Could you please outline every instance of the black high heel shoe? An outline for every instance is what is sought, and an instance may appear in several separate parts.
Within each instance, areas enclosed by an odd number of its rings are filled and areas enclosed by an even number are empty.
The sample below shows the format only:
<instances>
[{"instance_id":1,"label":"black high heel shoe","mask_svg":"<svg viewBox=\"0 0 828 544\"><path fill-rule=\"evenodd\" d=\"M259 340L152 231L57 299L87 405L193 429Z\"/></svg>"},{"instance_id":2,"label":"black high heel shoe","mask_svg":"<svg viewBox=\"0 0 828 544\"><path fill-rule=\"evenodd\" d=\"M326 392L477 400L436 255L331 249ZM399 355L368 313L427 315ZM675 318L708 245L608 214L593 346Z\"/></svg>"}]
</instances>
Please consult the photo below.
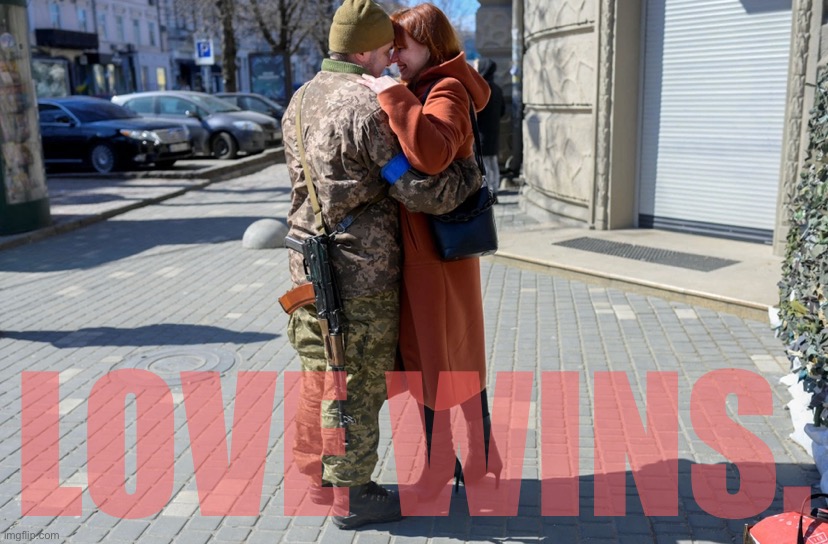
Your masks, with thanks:
<instances>
[{"instance_id":1,"label":"black high heel shoe","mask_svg":"<svg viewBox=\"0 0 828 544\"><path fill-rule=\"evenodd\" d=\"M481 479L487 474L492 473L495 477L495 487L499 488L500 477L503 467L503 463L494 440L491 436L491 419L489 415L482 418L482 426L484 449L484 454L481 460L480 450L474 447L480 440L479 431L480 427L474 422L469 422L468 429L469 444L471 444L466 469L463 474L464 482L468 481L475 482Z\"/></svg>"},{"instance_id":2,"label":"black high heel shoe","mask_svg":"<svg viewBox=\"0 0 828 544\"><path fill-rule=\"evenodd\" d=\"M458 458L455 456L455 461L454 477L455 481L454 490L455 494L459 494L459 487L460 483L463 483L465 487L465 482L462 470L462 466Z\"/></svg>"},{"instance_id":3,"label":"black high heel shoe","mask_svg":"<svg viewBox=\"0 0 828 544\"><path fill-rule=\"evenodd\" d=\"M420 475L414 485L417 490L418 499L422 502L426 502L436 497L442 490L447 482L443 480L436 479L426 476L426 467ZM433 436L427 434L427 464L435 455L441 458L455 452L450 430L449 432L436 435L436 442L433 441ZM461 464L455 453L455 463L453 477L454 481L454 490L455 494L459 493L459 486L461 482L464 483L464 477Z\"/></svg>"}]
</instances>

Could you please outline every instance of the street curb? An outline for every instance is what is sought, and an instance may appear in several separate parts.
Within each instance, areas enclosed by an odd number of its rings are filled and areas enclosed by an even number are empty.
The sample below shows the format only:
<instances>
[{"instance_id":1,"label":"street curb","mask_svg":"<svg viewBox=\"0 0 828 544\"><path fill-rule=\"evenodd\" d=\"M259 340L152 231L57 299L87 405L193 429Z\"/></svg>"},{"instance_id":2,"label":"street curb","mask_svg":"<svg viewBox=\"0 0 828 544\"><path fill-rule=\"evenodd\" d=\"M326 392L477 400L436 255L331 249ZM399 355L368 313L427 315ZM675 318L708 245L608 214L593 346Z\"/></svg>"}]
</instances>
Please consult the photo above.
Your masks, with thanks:
<instances>
[{"instance_id":1,"label":"street curb","mask_svg":"<svg viewBox=\"0 0 828 544\"><path fill-rule=\"evenodd\" d=\"M106 179L139 179L143 178L164 179L189 179L197 181L189 186L174 190L158 196L148 198L109 210L24 233L13 235L8 240L0 241L0 251L26 245L56 235L72 231L136 209L159 203L182 195L190 191L204 188L212 184L255 173L271 165L285 162L284 148L280 147L256 156L226 165L223 164L196 172L178 172L172 171L146 172L142 171L119 176L94 176L90 175L76 176L87 178L94 177Z\"/></svg>"},{"instance_id":2,"label":"street curb","mask_svg":"<svg viewBox=\"0 0 828 544\"><path fill-rule=\"evenodd\" d=\"M767 323L769 306L757 303L704 292L691 290L611 273L581 268L549 261L544 261L506 252L499 252L488 258L493 261L537 272L549 273L563 278L648 296L654 296L672 301L732 314L744 319Z\"/></svg>"}]
</instances>

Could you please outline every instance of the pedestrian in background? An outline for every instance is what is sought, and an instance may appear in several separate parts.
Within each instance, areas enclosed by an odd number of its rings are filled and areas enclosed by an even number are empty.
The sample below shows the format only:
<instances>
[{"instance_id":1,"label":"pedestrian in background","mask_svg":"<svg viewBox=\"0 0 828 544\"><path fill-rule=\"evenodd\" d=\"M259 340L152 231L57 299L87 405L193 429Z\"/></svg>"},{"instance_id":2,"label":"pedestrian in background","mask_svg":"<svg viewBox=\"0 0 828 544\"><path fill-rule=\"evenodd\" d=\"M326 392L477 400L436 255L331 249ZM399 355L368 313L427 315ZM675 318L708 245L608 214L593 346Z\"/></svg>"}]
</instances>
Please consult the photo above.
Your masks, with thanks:
<instances>
[{"instance_id":1,"label":"pedestrian in background","mask_svg":"<svg viewBox=\"0 0 828 544\"><path fill-rule=\"evenodd\" d=\"M481 57L478 61L477 70L486 81L491 89L491 96L485 108L478 113L478 122L481 139L482 152L487 182L496 195L500 184L499 154L500 120L505 115L505 104L501 87L493 80L498 66L492 59Z\"/></svg>"},{"instance_id":2,"label":"pedestrian in background","mask_svg":"<svg viewBox=\"0 0 828 544\"><path fill-rule=\"evenodd\" d=\"M439 202L450 208L434 213L445 213L462 201L473 189L461 187L470 176L463 174L476 166L473 160L452 163L440 176L414 177L374 93L359 83L361 74L380 75L389 64L394 32L390 17L371 0L345 0L335 13L329 36L331 56L323 61L321 71L293 97L283 117L285 155L292 188L288 236L301 241L325 231L330 235L328 249L343 304L347 398L341 405L334 401L322 401L324 383L320 380L302 378L296 420L296 440L292 447L299 471L312 479L310 499L317 504L331 504L322 487L347 487L350 511L334 510L333 523L344 530L370 523L393 521L401 517L399 495L370 480L378 461L379 412L386 398L386 371L393 370L397 354L401 260L398 201L414 207ZM330 370L321 329L314 305L306 304L291 313L287 337L300 356L303 372L316 373ZM302 254L291 250L289 258L292 282L296 288L308 283ZM336 433L322 433L322 429L340 429L340 407L349 421L344 428L348 444L342 456L324 453L342 449ZM313 199L322 207L319 216L314 213ZM336 493L334 506L345 504ZM304 157L298 144L304 143Z\"/></svg>"},{"instance_id":3,"label":"pedestrian in background","mask_svg":"<svg viewBox=\"0 0 828 544\"><path fill-rule=\"evenodd\" d=\"M486 390L486 356L479 258L443 262L437 253L426 215L402 208L400 212L403 241L403 287L401 293L400 352L404 371L422 371L425 433L429 459L455 457L455 451L449 421L451 407L460 405L468 424L470 444L485 444L484 450L471 449L465 467L456 460L454 478L475 481L491 471L499 481L502 463L490 433L490 420ZM444 13L432 4L420 4L394 13L395 40L392 61L398 66L402 83L387 76L377 79L364 75L365 84L375 91L406 156L415 169L431 175L442 171L455 159L473 157L474 134L470 117L485 107L490 92L488 84L467 62L457 33ZM476 389L455 382L438 396L437 385L441 372L476 372L480 383ZM424 473L416 485L420 500L427 501L438 495L447 482L428 477Z\"/></svg>"}]
</instances>

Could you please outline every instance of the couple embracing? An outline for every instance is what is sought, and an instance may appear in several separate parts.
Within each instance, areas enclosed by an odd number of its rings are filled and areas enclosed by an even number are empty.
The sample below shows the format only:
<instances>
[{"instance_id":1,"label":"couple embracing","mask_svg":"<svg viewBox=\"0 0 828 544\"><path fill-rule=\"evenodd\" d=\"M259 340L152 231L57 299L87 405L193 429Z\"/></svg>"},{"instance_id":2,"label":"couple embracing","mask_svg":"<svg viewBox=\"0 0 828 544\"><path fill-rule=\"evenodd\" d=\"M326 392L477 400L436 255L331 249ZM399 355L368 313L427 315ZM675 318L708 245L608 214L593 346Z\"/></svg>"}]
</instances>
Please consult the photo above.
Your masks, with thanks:
<instances>
[{"instance_id":1,"label":"couple embracing","mask_svg":"<svg viewBox=\"0 0 828 544\"><path fill-rule=\"evenodd\" d=\"M344 402L323 400L324 382L302 379L293 448L296 465L312 480L311 499L317 503L334 500L334 524L344 529L401 519L399 495L371 481L378 460L379 428L378 414L387 396L386 372L396 370L422 372L422 387L411 388L421 406L426 459L455 458L453 467L440 473L446 477L415 476L414 488L419 501L431 501L452 481L472 481L493 474L498 481L503 464L491 435L486 384L486 359L479 259L442 261L437 254L426 215L448 213L479 188L483 180L475 159L472 117L486 105L491 91L487 83L466 61L458 35L445 14L431 4L423 4L388 15L373 0L345 0L334 16L329 37L330 54L317 75L297 92L282 118L285 152L292 188L289 236L300 241L324 234L345 320L341 336L347 397ZM329 332L310 303L291 313L287 334L307 373L332 370ZM456 457L449 421L450 408L460 405L472 446L462 464ZM290 251L290 269L295 287L308 283L303 253ZM438 377L444 371L474 373L479 380L446 380L437 395ZM344 426L345 447L325 443L339 435L327 431ZM398 66L401 82L382 74L392 62ZM336 510L336 497L348 496L348 508Z\"/></svg>"}]
</instances>

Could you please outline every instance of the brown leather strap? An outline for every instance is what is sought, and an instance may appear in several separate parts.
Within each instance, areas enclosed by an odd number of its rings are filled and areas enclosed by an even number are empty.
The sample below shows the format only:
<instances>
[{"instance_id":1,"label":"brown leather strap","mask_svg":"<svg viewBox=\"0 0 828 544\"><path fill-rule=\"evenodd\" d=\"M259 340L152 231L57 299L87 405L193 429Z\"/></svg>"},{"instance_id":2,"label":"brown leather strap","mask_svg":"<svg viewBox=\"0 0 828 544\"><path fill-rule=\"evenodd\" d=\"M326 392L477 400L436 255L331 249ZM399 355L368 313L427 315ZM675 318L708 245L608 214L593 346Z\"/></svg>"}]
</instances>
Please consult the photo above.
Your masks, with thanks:
<instances>
[{"instance_id":1,"label":"brown leather strap","mask_svg":"<svg viewBox=\"0 0 828 544\"><path fill-rule=\"evenodd\" d=\"M292 289L279 298L279 302L285 312L291 314L299 308L315 303L315 297L312 284L306 283Z\"/></svg>"}]
</instances>

